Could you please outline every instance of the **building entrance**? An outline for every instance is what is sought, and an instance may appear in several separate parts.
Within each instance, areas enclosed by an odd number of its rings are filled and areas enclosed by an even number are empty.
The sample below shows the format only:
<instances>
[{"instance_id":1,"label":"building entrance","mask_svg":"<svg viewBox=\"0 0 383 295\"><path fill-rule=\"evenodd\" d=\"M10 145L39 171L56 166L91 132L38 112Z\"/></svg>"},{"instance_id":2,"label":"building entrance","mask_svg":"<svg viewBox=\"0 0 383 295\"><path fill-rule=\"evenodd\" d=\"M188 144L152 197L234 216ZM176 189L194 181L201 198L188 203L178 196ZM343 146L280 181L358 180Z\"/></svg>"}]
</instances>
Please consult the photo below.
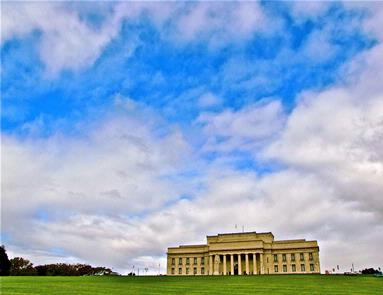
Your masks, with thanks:
<instances>
[{"instance_id":1,"label":"building entrance","mask_svg":"<svg viewBox=\"0 0 383 295\"><path fill-rule=\"evenodd\" d=\"M238 275L238 264L235 264L234 269L234 275Z\"/></svg>"}]
</instances>

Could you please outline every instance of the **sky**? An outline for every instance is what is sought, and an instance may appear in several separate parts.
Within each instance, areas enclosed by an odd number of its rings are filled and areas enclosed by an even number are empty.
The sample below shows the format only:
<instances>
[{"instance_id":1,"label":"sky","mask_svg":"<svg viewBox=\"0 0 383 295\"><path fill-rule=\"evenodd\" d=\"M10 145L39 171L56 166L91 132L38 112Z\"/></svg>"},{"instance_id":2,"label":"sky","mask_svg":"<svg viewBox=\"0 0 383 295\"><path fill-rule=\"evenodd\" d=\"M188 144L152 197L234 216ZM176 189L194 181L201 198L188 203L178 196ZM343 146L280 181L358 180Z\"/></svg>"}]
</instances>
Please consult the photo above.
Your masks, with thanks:
<instances>
[{"instance_id":1,"label":"sky","mask_svg":"<svg viewBox=\"0 0 383 295\"><path fill-rule=\"evenodd\" d=\"M243 231L272 232L277 240L302 238L318 240L322 272L340 265L340 271L382 266L383 222L383 85L383 2L288 2L270 1L248 2L88 2L1 2L1 239L10 257L22 256L37 264L64 262L107 266L125 275L134 268L149 268L149 273L166 272L166 247L206 242L206 235Z\"/></svg>"}]
</instances>

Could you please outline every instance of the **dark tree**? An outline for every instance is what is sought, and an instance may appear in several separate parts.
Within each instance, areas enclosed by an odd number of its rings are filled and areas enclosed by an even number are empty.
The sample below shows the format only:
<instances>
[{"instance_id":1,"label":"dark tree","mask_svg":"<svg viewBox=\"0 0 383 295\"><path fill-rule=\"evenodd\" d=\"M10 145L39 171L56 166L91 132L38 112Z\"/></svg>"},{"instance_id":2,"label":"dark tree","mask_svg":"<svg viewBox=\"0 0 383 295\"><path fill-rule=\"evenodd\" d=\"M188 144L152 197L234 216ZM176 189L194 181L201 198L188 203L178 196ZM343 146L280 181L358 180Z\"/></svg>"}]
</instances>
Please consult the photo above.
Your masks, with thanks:
<instances>
[{"instance_id":1,"label":"dark tree","mask_svg":"<svg viewBox=\"0 0 383 295\"><path fill-rule=\"evenodd\" d=\"M55 264L39 265L35 267L38 276L73 276L94 275L113 275L117 274L110 269L105 267L93 267L89 265L83 264L71 264L59 263Z\"/></svg>"},{"instance_id":2,"label":"dark tree","mask_svg":"<svg viewBox=\"0 0 383 295\"><path fill-rule=\"evenodd\" d=\"M4 246L0 246L0 276L8 276L10 273L11 264L9 260Z\"/></svg>"},{"instance_id":3,"label":"dark tree","mask_svg":"<svg viewBox=\"0 0 383 295\"><path fill-rule=\"evenodd\" d=\"M363 270L362 269L362 274L378 274L381 272L378 270L373 269L375 268L367 268Z\"/></svg>"},{"instance_id":4,"label":"dark tree","mask_svg":"<svg viewBox=\"0 0 383 295\"><path fill-rule=\"evenodd\" d=\"M47 274L47 269L46 265L39 265L35 267L38 276L46 276Z\"/></svg>"},{"instance_id":5,"label":"dark tree","mask_svg":"<svg viewBox=\"0 0 383 295\"><path fill-rule=\"evenodd\" d=\"M32 263L28 260L21 257L16 257L10 260L11 266L10 275L19 276L27 276L36 275L37 273L36 269L34 268Z\"/></svg>"}]
</instances>

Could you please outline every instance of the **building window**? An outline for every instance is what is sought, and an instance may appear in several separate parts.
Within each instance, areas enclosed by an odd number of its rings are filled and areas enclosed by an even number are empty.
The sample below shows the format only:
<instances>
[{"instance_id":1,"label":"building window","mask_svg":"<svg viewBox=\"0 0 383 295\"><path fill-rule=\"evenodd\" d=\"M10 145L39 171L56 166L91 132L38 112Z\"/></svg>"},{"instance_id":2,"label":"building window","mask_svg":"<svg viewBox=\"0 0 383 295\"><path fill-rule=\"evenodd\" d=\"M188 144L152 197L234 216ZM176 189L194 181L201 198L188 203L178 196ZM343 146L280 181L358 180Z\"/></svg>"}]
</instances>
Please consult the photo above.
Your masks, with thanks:
<instances>
[{"instance_id":1,"label":"building window","mask_svg":"<svg viewBox=\"0 0 383 295\"><path fill-rule=\"evenodd\" d=\"M283 262L286 262L286 254L283 254L282 257Z\"/></svg>"},{"instance_id":2,"label":"building window","mask_svg":"<svg viewBox=\"0 0 383 295\"><path fill-rule=\"evenodd\" d=\"M179 258L179 265L182 265L182 258Z\"/></svg>"},{"instance_id":3,"label":"building window","mask_svg":"<svg viewBox=\"0 0 383 295\"><path fill-rule=\"evenodd\" d=\"M181 276L182 272L182 268L179 268L178 274L179 273Z\"/></svg>"},{"instance_id":4,"label":"building window","mask_svg":"<svg viewBox=\"0 0 383 295\"><path fill-rule=\"evenodd\" d=\"M204 268L203 266L201 269L201 274L204 274L205 273Z\"/></svg>"},{"instance_id":5,"label":"building window","mask_svg":"<svg viewBox=\"0 0 383 295\"><path fill-rule=\"evenodd\" d=\"M287 265L283 265L283 272L287 272Z\"/></svg>"},{"instance_id":6,"label":"building window","mask_svg":"<svg viewBox=\"0 0 383 295\"><path fill-rule=\"evenodd\" d=\"M305 272L305 265L303 264L301 264L301 271L304 272Z\"/></svg>"},{"instance_id":7,"label":"building window","mask_svg":"<svg viewBox=\"0 0 383 295\"><path fill-rule=\"evenodd\" d=\"M197 263L197 258L195 256L194 261L195 266Z\"/></svg>"},{"instance_id":8,"label":"building window","mask_svg":"<svg viewBox=\"0 0 383 295\"><path fill-rule=\"evenodd\" d=\"M268 256L267 258L266 256L267 264L269 261Z\"/></svg>"},{"instance_id":9,"label":"building window","mask_svg":"<svg viewBox=\"0 0 383 295\"><path fill-rule=\"evenodd\" d=\"M292 264L292 272L296 272L296 265L294 264Z\"/></svg>"},{"instance_id":10,"label":"building window","mask_svg":"<svg viewBox=\"0 0 383 295\"><path fill-rule=\"evenodd\" d=\"M205 261L205 258L203 256L201 259L201 264L203 265Z\"/></svg>"},{"instance_id":11,"label":"building window","mask_svg":"<svg viewBox=\"0 0 383 295\"><path fill-rule=\"evenodd\" d=\"M175 258L172 258L172 265L175 265Z\"/></svg>"},{"instance_id":12,"label":"building window","mask_svg":"<svg viewBox=\"0 0 383 295\"><path fill-rule=\"evenodd\" d=\"M314 271L314 264L310 264L310 271Z\"/></svg>"},{"instance_id":13,"label":"building window","mask_svg":"<svg viewBox=\"0 0 383 295\"><path fill-rule=\"evenodd\" d=\"M277 273L278 271L278 265L275 265L274 268L274 272Z\"/></svg>"},{"instance_id":14,"label":"building window","mask_svg":"<svg viewBox=\"0 0 383 295\"><path fill-rule=\"evenodd\" d=\"M274 254L274 262L278 262L278 255L276 254Z\"/></svg>"},{"instance_id":15,"label":"building window","mask_svg":"<svg viewBox=\"0 0 383 295\"><path fill-rule=\"evenodd\" d=\"M197 269L198 268L194 267L193 272L194 275L198 274L197 273Z\"/></svg>"},{"instance_id":16,"label":"building window","mask_svg":"<svg viewBox=\"0 0 383 295\"><path fill-rule=\"evenodd\" d=\"M304 253L300 253L300 260L303 261L304 259Z\"/></svg>"},{"instance_id":17,"label":"building window","mask_svg":"<svg viewBox=\"0 0 383 295\"><path fill-rule=\"evenodd\" d=\"M186 268L186 274L189 274L189 268Z\"/></svg>"},{"instance_id":18,"label":"building window","mask_svg":"<svg viewBox=\"0 0 383 295\"><path fill-rule=\"evenodd\" d=\"M171 270L171 274L175 275L173 274L175 274L175 269L173 267Z\"/></svg>"},{"instance_id":19,"label":"building window","mask_svg":"<svg viewBox=\"0 0 383 295\"><path fill-rule=\"evenodd\" d=\"M295 261L295 254L293 254L295 253L291 254L291 261Z\"/></svg>"},{"instance_id":20,"label":"building window","mask_svg":"<svg viewBox=\"0 0 383 295\"><path fill-rule=\"evenodd\" d=\"M313 258L313 253L310 252L309 255L309 260L311 260L312 262Z\"/></svg>"},{"instance_id":21,"label":"building window","mask_svg":"<svg viewBox=\"0 0 383 295\"><path fill-rule=\"evenodd\" d=\"M190 263L190 259L188 258L186 258L186 265L189 265Z\"/></svg>"}]
</instances>

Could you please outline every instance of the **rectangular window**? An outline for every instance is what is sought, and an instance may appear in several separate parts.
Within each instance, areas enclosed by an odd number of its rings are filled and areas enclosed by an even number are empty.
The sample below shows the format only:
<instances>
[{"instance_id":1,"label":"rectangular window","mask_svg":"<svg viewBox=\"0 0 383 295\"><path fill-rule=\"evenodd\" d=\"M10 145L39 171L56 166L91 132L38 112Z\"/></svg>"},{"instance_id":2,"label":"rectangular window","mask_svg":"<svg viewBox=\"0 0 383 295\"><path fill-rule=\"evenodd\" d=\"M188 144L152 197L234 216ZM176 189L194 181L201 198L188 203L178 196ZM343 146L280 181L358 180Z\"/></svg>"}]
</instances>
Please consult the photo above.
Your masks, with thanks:
<instances>
[{"instance_id":1,"label":"rectangular window","mask_svg":"<svg viewBox=\"0 0 383 295\"><path fill-rule=\"evenodd\" d=\"M190 259L188 258L186 258L186 265L189 265L190 263Z\"/></svg>"},{"instance_id":2,"label":"rectangular window","mask_svg":"<svg viewBox=\"0 0 383 295\"><path fill-rule=\"evenodd\" d=\"M172 265L175 265L175 258L172 258Z\"/></svg>"},{"instance_id":3,"label":"rectangular window","mask_svg":"<svg viewBox=\"0 0 383 295\"><path fill-rule=\"evenodd\" d=\"M171 270L171 274L175 275L173 274L175 274L175 269L173 267Z\"/></svg>"},{"instance_id":4,"label":"rectangular window","mask_svg":"<svg viewBox=\"0 0 383 295\"><path fill-rule=\"evenodd\" d=\"M205 259L203 256L201 259L201 263L203 266Z\"/></svg>"},{"instance_id":5,"label":"rectangular window","mask_svg":"<svg viewBox=\"0 0 383 295\"><path fill-rule=\"evenodd\" d=\"M303 264L301 264L301 271L304 272L305 272L305 265Z\"/></svg>"},{"instance_id":6,"label":"rectangular window","mask_svg":"<svg viewBox=\"0 0 383 295\"><path fill-rule=\"evenodd\" d=\"M313 253L310 252L309 255L309 260L312 261L313 259Z\"/></svg>"},{"instance_id":7,"label":"rectangular window","mask_svg":"<svg viewBox=\"0 0 383 295\"><path fill-rule=\"evenodd\" d=\"M186 274L189 274L189 268L186 268Z\"/></svg>"},{"instance_id":8,"label":"rectangular window","mask_svg":"<svg viewBox=\"0 0 383 295\"><path fill-rule=\"evenodd\" d=\"M283 272L287 272L287 265L283 265Z\"/></svg>"},{"instance_id":9,"label":"rectangular window","mask_svg":"<svg viewBox=\"0 0 383 295\"><path fill-rule=\"evenodd\" d=\"M179 258L179 263L177 264L182 265L182 258Z\"/></svg>"},{"instance_id":10,"label":"rectangular window","mask_svg":"<svg viewBox=\"0 0 383 295\"><path fill-rule=\"evenodd\" d=\"M197 263L197 258L195 256L194 261L195 266Z\"/></svg>"},{"instance_id":11,"label":"rectangular window","mask_svg":"<svg viewBox=\"0 0 383 295\"><path fill-rule=\"evenodd\" d=\"M314 271L314 264L310 264L310 271Z\"/></svg>"},{"instance_id":12,"label":"rectangular window","mask_svg":"<svg viewBox=\"0 0 383 295\"><path fill-rule=\"evenodd\" d=\"M196 266L193 270L193 274L196 275L197 274L197 270Z\"/></svg>"},{"instance_id":13,"label":"rectangular window","mask_svg":"<svg viewBox=\"0 0 383 295\"><path fill-rule=\"evenodd\" d=\"M182 272L182 268L179 268L179 272L178 272L181 276Z\"/></svg>"},{"instance_id":14,"label":"rectangular window","mask_svg":"<svg viewBox=\"0 0 383 295\"><path fill-rule=\"evenodd\" d=\"M295 253L291 254L291 261L295 261L295 254L293 254Z\"/></svg>"},{"instance_id":15,"label":"rectangular window","mask_svg":"<svg viewBox=\"0 0 383 295\"><path fill-rule=\"evenodd\" d=\"M274 254L274 262L278 262L278 255L276 254Z\"/></svg>"},{"instance_id":16,"label":"rectangular window","mask_svg":"<svg viewBox=\"0 0 383 295\"><path fill-rule=\"evenodd\" d=\"M304 253L300 253L300 260L303 261L304 259Z\"/></svg>"},{"instance_id":17,"label":"rectangular window","mask_svg":"<svg viewBox=\"0 0 383 295\"><path fill-rule=\"evenodd\" d=\"M286 262L286 254L283 254L282 257L283 262Z\"/></svg>"},{"instance_id":18,"label":"rectangular window","mask_svg":"<svg viewBox=\"0 0 383 295\"><path fill-rule=\"evenodd\" d=\"M278 271L278 265L275 265L274 268L274 272L277 273Z\"/></svg>"},{"instance_id":19,"label":"rectangular window","mask_svg":"<svg viewBox=\"0 0 383 295\"><path fill-rule=\"evenodd\" d=\"M203 266L201 269L201 274L204 274L205 273L204 268Z\"/></svg>"},{"instance_id":20,"label":"rectangular window","mask_svg":"<svg viewBox=\"0 0 383 295\"><path fill-rule=\"evenodd\" d=\"M296 265L294 264L292 264L292 272L296 272Z\"/></svg>"},{"instance_id":21,"label":"rectangular window","mask_svg":"<svg viewBox=\"0 0 383 295\"><path fill-rule=\"evenodd\" d=\"M268 264L269 260L268 257L266 259Z\"/></svg>"}]
</instances>

